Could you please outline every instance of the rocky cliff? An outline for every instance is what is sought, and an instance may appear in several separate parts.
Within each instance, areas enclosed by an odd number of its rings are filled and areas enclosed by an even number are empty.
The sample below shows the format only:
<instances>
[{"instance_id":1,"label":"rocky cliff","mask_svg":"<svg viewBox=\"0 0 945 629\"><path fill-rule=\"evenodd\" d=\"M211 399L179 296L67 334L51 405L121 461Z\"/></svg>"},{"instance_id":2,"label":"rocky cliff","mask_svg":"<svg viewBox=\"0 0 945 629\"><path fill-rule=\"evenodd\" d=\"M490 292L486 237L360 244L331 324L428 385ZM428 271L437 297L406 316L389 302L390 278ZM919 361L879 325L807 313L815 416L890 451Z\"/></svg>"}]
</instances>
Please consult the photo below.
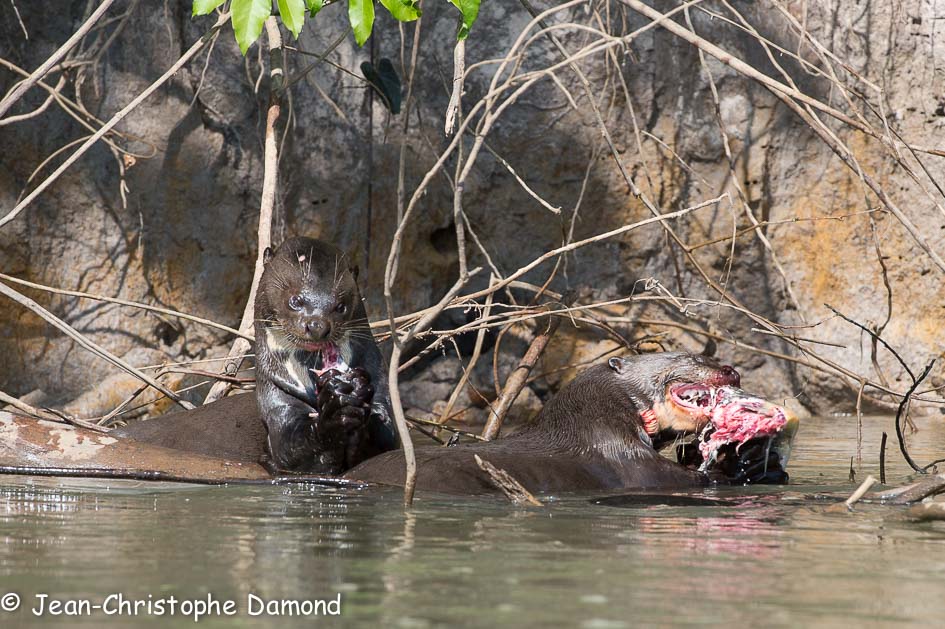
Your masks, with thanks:
<instances>
[{"instance_id":1,"label":"rocky cliff","mask_svg":"<svg viewBox=\"0 0 945 629\"><path fill-rule=\"evenodd\" d=\"M779 399L795 397L815 412L853 411L861 379L905 392L912 380L891 354L880 347L873 361L870 335L833 314L824 303L883 335L915 372L945 351L945 274L918 242L945 256L945 159L935 152L944 120L945 47L936 3L709 2L674 15L675 22L768 76L876 131L868 134L818 109L810 110L850 153L846 164L802 118L759 81L659 26L628 6L607 0L575 4L546 18L564 51L625 39L579 59L589 92L549 38L535 32L515 71L521 74L553 68L501 113L463 189L469 225L500 272L507 274L567 240L589 237L651 216L620 170L664 213L728 196L671 223L683 249L657 224L582 248L569 255L549 287L587 304L641 295L655 298L598 309L621 336L654 347L702 349L713 336L720 356L741 368L745 387ZM268 83L259 43L242 58L228 28L216 43L119 125L118 152L101 143L0 233L1 272L46 285L158 304L236 326L251 282L262 173L262 138ZM398 174L404 150L406 193L412 192L449 142L442 127L451 85L455 16L448 3L426 3L408 127L389 112L358 71L360 62L389 57L400 72L410 62L413 29L380 17L373 38L362 50L348 37L321 64L294 84L280 123L286 130L280 163L279 232L319 236L349 248L360 262L369 312L384 317L382 279L397 216ZM113 19L87 37L65 70L45 80L91 116L106 120L171 65L213 22L208 18L191 20L189 2L118 2L109 14ZM65 405L98 386L97 395L73 408L108 408L136 386L15 303L0 300L0 390L44 404ZM119 306L29 290L28 294L100 344L137 366L220 356L231 339L212 329ZM457 274L451 157L423 195L405 237L395 294L399 314L436 302ZM90 132L61 106L54 102L39 116L0 127L0 214L63 158L47 156ZM72 33L87 15L86 2L72 1L56 14L34 3L18 3L27 40L9 4L0 6L0 57L30 72ZM466 49L467 66L483 62L466 80L463 109L468 111L487 94L496 66L532 19L522 3L485 1ZM616 348L612 336L581 322L562 327L541 363L548 375L532 385L540 397L572 372L558 369ZM290 45L318 55L346 31L343 8L330 6ZM459 362L413 371L408 404L428 409L441 391L429 384L458 377ZM733 308L705 281L708 276L747 309L782 325L813 357ZM912 235L860 176L875 180L916 229ZM36 86L11 113L24 114L42 105L49 93ZM314 59L289 51L290 80ZM588 92L606 122L619 163L603 138ZM0 72L0 89L7 91L19 77L7 65ZM542 285L554 265L549 261L526 277ZM523 341L511 341L501 365L517 360ZM945 385L940 364L922 388ZM485 386L492 367L484 364L473 379ZM471 263L484 264L484 255L470 242ZM865 398L874 405L883 397L868 386Z\"/></svg>"}]
</instances>

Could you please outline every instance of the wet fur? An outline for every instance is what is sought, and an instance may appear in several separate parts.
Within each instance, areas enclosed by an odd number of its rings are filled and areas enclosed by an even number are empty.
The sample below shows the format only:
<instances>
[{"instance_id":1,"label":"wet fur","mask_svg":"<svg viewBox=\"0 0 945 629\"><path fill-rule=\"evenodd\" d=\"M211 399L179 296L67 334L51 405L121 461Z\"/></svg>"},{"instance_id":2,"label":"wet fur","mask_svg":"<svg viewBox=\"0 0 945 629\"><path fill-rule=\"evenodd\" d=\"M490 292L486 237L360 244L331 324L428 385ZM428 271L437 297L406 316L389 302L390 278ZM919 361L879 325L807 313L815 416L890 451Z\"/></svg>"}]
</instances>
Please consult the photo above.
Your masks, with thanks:
<instances>
[{"instance_id":1,"label":"wet fur","mask_svg":"<svg viewBox=\"0 0 945 629\"><path fill-rule=\"evenodd\" d=\"M233 461L257 463L266 451L266 429L260 418L255 396L250 393L234 395L191 410L171 413L146 421L137 421L111 432L109 436L126 437L146 443Z\"/></svg>"},{"instance_id":2,"label":"wet fur","mask_svg":"<svg viewBox=\"0 0 945 629\"><path fill-rule=\"evenodd\" d=\"M721 366L711 359L682 353L670 353L629 357L590 367L562 389L542 410L533 424L514 435L491 442L478 442L449 447L424 447L417 450L417 489L450 493L490 493L498 491L474 460L476 455L511 474L527 489L533 492L602 490L625 488L688 487L704 485L708 482L705 476L665 459L652 446L644 431L640 413L664 398L667 384L677 381L711 381ZM404 460L401 452L389 452L368 460L345 474L347 478L399 485L404 483Z\"/></svg>"},{"instance_id":3,"label":"wet fur","mask_svg":"<svg viewBox=\"0 0 945 629\"><path fill-rule=\"evenodd\" d=\"M347 314L335 316L328 339L337 346L343 360L352 368L361 367L367 371L375 390L369 420L368 439L362 459L397 447L384 362L368 325L368 320L356 283L356 272L342 252L327 243L307 238L296 238L285 242L267 261L255 302L255 317L257 398L260 414L267 428L270 467L278 470L308 473L337 474L345 470L344 456L320 436L312 417L316 407L315 391L311 369L315 367L318 354L299 347L302 338L286 305L291 295L303 293L328 313L339 301L348 304Z\"/></svg>"}]
</instances>

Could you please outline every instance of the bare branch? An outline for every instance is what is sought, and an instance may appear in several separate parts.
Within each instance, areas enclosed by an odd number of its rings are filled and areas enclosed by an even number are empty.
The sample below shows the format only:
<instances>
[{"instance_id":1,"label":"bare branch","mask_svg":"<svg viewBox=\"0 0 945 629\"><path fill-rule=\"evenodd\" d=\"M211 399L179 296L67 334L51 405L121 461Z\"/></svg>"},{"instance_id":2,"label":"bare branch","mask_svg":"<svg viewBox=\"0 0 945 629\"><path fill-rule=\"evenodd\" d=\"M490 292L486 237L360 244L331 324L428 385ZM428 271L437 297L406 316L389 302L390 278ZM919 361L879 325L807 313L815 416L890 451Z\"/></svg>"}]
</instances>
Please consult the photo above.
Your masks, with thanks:
<instances>
[{"instance_id":1,"label":"bare branch","mask_svg":"<svg viewBox=\"0 0 945 629\"><path fill-rule=\"evenodd\" d=\"M75 33L25 80L17 84L0 102L0 119L4 116L23 94L45 76L47 72L59 62L76 44L84 38L96 23L114 2L114 0L103 0L102 4L97 8Z\"/></svg>"},{"instance_id":2,"label":"bare branch","mask_svg":"<svg viewBox=\"0 0 945 629\"><path fill-rule=\"evenodd\" d=\"M12 221L37 197L56 180L100 139L152 94L156 90L170 79L200 51L211 39L213 34L229 20L229 13L221 16L213 27L199 40L158 79L117 113L85 142L51 174L9 212L0 219L0 228ZM5 110L0 109L0 113Z\"/></svg>"},{"instance_id":3,"label":"bare branch","mask_svg":"<svg viewBox=\"0 0 945 629\"><path fill-rule=\"evenodd\" d=\"M537 499L517 480L504 470L496 467L487 461L483 460L478 454L473 456L477 464L490 478L493 483L513 504L535 506L543 506L543 504Z\"/></svg>"},{"instance_id":4,"label":"bare branch","mask_svg":"<svg viewBox=\"0 0 945 629\"><path fill-rule=\"evenodd\" d=\"M97 355L120 369L144 382L162 393L186 409L192 409L193 405L182 399L174 392L162 385L153 378L128 364L124 361L88 339L83 335L34 301L3 283L0 283L0 293L35 313L86 349Z\"/></svg>"},{"instance_id":5,"label":"bare branch","mask_svg":"<svg viewBox=\"0 0 945 629\"><path fill-rule=\"evenodd\" d=\"M483 438L487 440L493 440L498 437L503 421L520 393L526 384L528 377L550 340L554 335L560 325L561 317L547 317L544 323L544 329L539 331L531 343L528 349L516 368L509 376L502 391L493 407L482 433Z\"/></svg>"},{"instance_id":6,"label":"bare branch","mask_svg":"<svg viewBox=\"0 0 945 629\"><path fill-rule=\"evenodd\" d=\"M281 111L281 87L284 81L284 65L281 35L276 17L270 16L265 22L270 54L270 99L266 122L264 150L264 172L257 232L257 253L252 282L239 327L242 334L232 345L228 354L232 361L226 365L225 371L230 374L235 374L239 369L243 357L250 349L250 344L245 337L250 334L253 328L255 299L259 283L264 270L265 253L271 246L273 214L278 177L278 163L279 159L275 127ZM230 383L225 380L221 380L213 385L203 404L210 403L225 396L230 388Z\"/></svg>"}]
</instances>

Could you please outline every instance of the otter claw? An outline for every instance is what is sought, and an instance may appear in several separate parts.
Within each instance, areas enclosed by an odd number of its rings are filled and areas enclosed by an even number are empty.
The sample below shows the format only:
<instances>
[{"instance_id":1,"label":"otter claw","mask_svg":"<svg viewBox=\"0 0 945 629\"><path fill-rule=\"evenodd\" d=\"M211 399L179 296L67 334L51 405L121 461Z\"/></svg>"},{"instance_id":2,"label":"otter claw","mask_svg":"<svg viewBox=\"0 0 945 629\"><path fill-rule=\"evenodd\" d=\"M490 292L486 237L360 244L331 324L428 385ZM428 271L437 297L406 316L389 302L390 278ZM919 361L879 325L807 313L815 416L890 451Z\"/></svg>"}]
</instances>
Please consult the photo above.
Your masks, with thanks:
<instances>
[{"instance_id":1,"label":"otter claw","mask_svg":"<svg viewBox=\"0 0 945 629\"><path fill-rule=\"evenodd\" d=\"M363 459L365 455L362 451L369 440L367 433L374 393L374 388L366 371L361 368L354 368L344 372L331 369L316 376L316 412L313 416L318 439L332 450L335 456L346 461L346 466L350 467Z\"/></svg>"}]
</instances>

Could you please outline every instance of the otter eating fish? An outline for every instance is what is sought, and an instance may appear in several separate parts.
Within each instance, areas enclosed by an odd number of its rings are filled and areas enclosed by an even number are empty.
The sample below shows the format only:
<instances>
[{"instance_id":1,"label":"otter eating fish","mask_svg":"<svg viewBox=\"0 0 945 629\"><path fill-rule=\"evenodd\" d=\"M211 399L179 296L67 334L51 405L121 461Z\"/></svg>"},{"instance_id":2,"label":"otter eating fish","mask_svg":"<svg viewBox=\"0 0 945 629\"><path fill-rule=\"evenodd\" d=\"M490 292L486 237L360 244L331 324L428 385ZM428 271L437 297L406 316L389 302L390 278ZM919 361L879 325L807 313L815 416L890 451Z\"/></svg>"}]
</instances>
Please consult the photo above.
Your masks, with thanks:
<instances>
[{"instance_id":1,"label":"otter eating fish","mask_svg":"<svg viewBox=\"0 0 945 629\"><path fill-rule=\"evenodd\" d=\"M685 465L665 459L657 450L687 435L704 433L722 418L744 424L736 437L724 432L706 451L737 467L741 443L771 439L769 452L775 455L754 475L738 482L786 480L787 449L797 421L787 410L738 390L740 379L736 371L707 357L684 353L659 353L617 358L586 369L549 401L531 425L513 435L495 441L464 444L449 448L428 447L417 450L417 489L450 493L490 493L498 491L489 475L480 468L476 456L507 472L531 492L575 491L703 486L712 482L731 482L714 458L694 461L692 455ZM401 452L389 452L366 461L346 473L345 478L388 484L404 484L404 460ZM749 470L757 462L741 460L742 468ZM716 433L734 428L727 424L714 427Z\"/></svg>"}]
</instances>

